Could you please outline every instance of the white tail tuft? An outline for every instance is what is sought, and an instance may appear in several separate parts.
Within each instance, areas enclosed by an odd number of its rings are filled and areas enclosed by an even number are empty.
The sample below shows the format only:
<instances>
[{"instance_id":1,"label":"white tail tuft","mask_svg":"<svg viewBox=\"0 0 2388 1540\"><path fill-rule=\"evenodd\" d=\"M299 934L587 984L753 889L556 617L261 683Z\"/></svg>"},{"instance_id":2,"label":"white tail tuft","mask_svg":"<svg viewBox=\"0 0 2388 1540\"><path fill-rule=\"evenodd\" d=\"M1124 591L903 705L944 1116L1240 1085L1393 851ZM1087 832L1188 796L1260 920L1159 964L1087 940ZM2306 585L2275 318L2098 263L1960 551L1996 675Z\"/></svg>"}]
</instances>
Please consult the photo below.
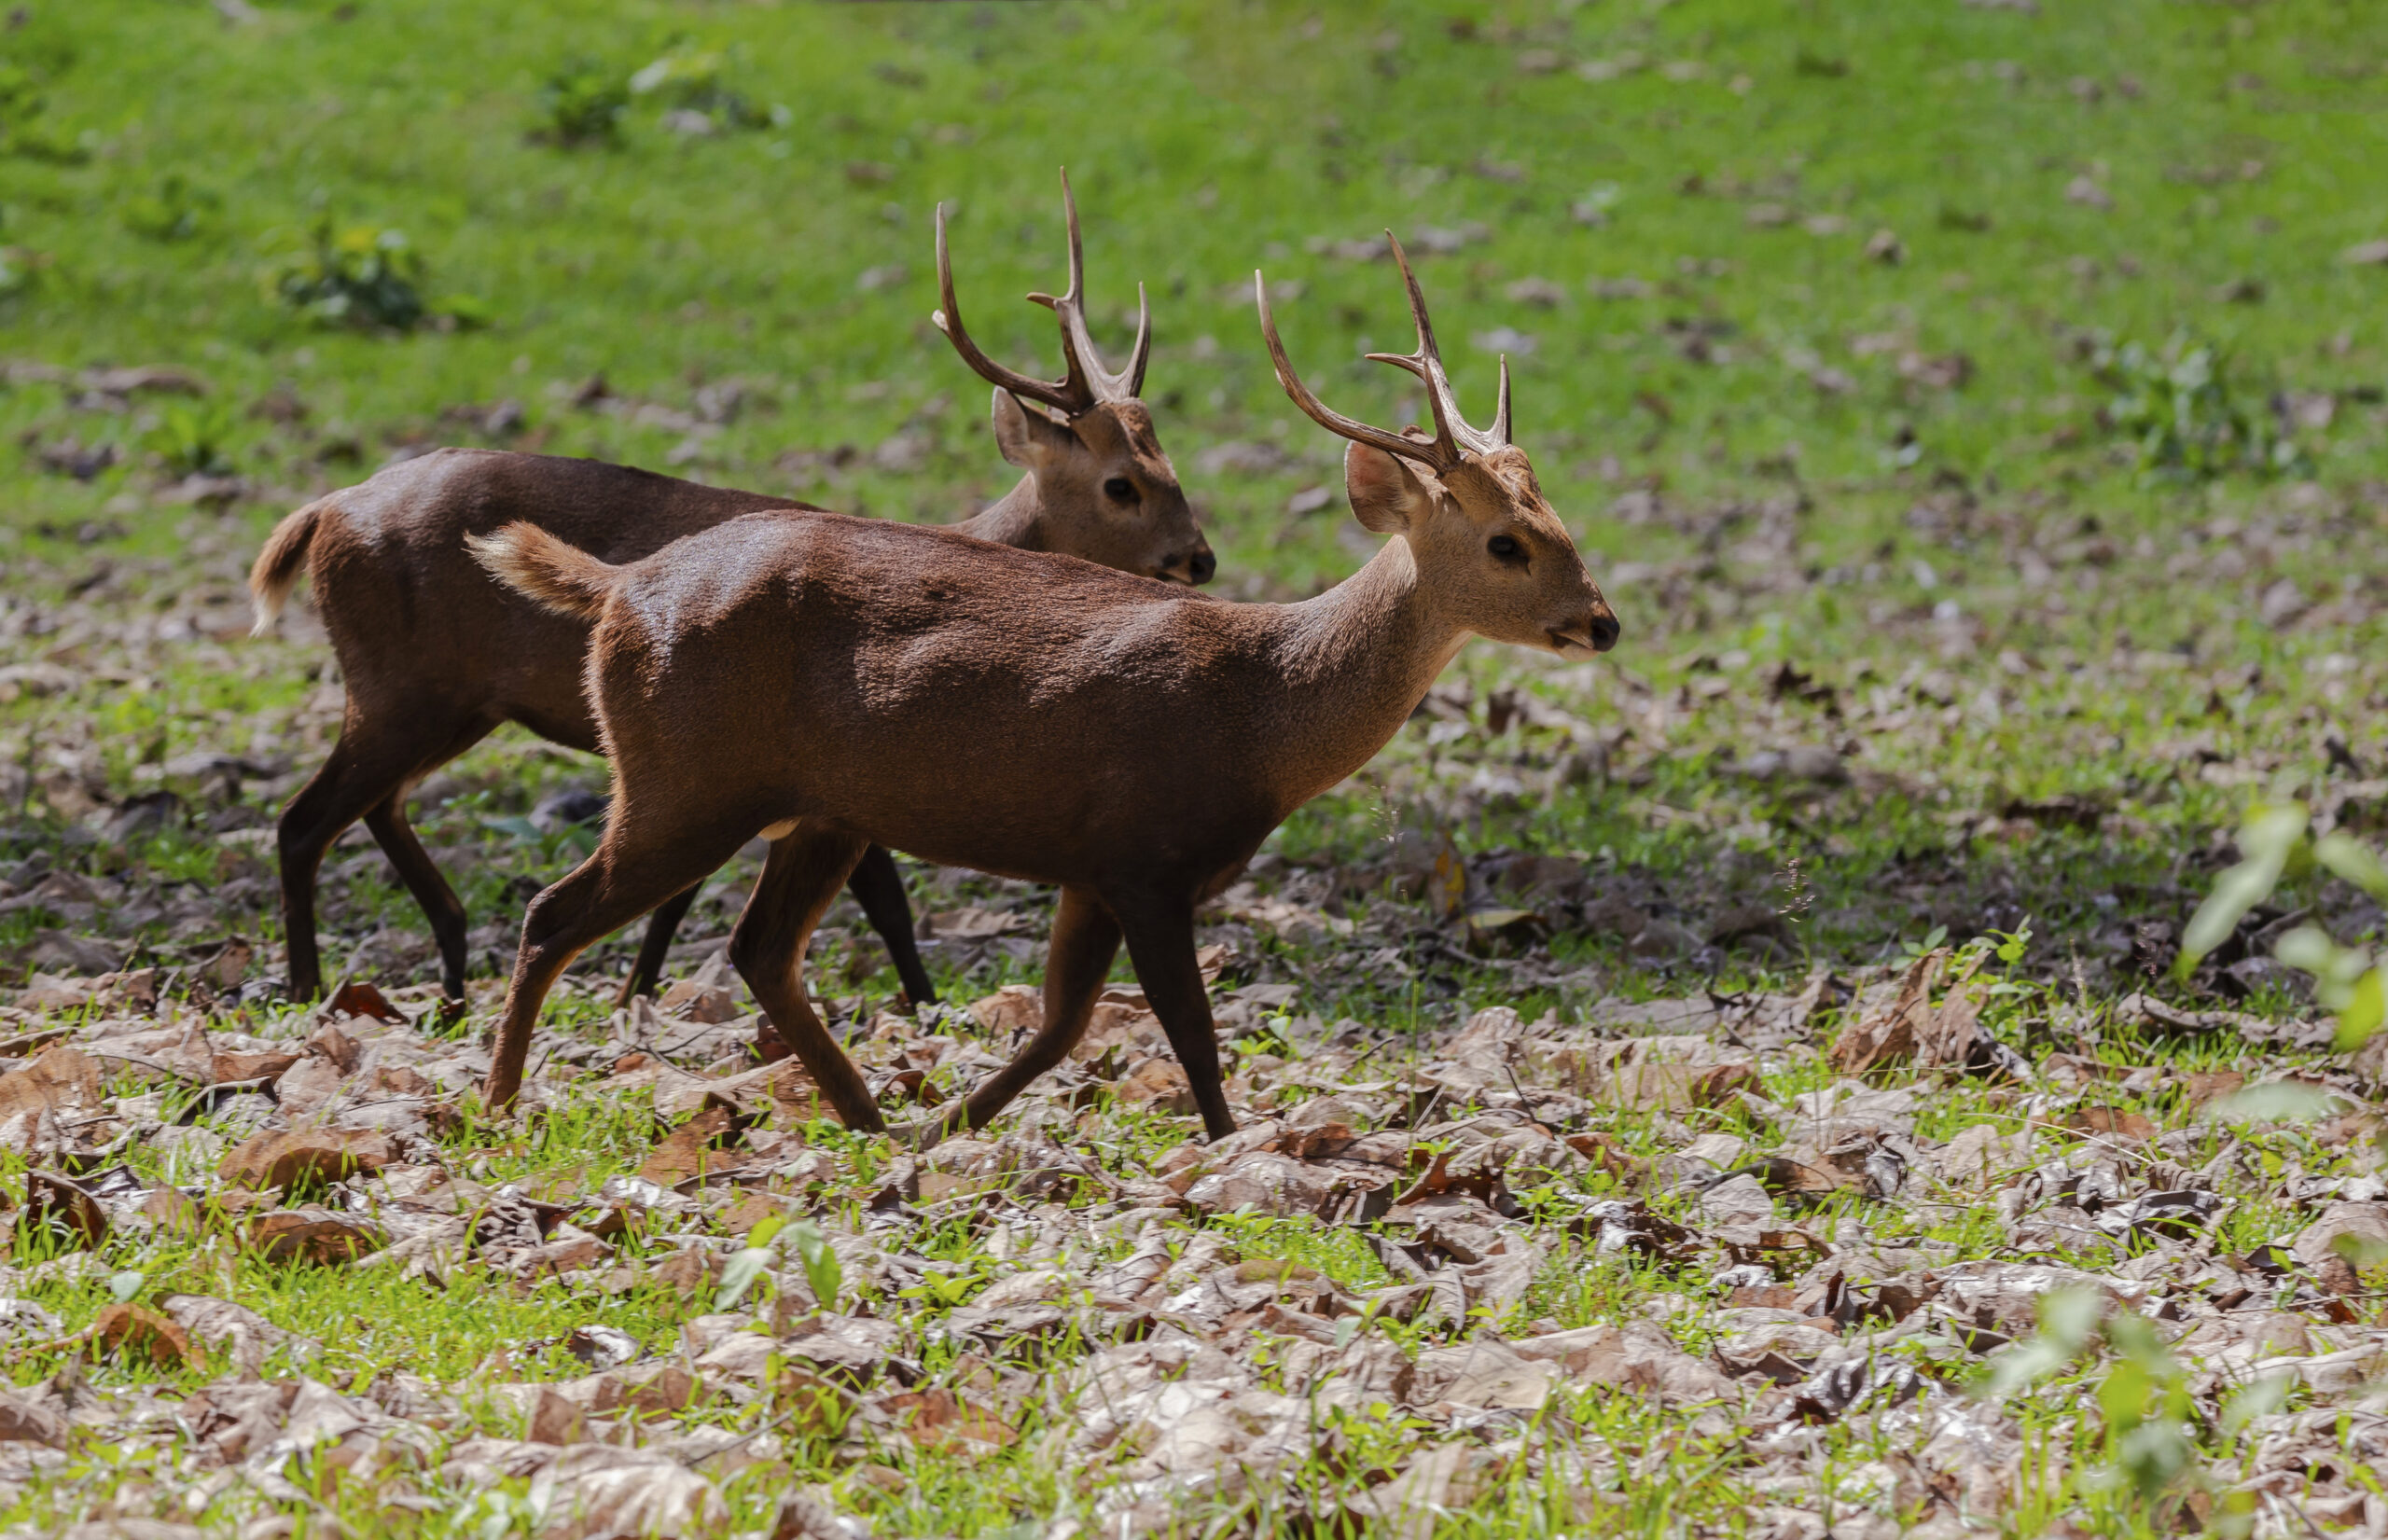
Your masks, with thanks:
<instances>
[{"instance_id":1,"label":"white tail tuft","mask_svg":"<svg viewBox=\"0 0 2388 1540\"><path fill-rule=\"evenodd\" d=\"M271 533L253 566L249 578L255 618L251 634L261 637L269 632L281 613L300 574L301 566L322 515L328 510L328 499L320 499L286 516Z\"/></svg>"},{"instance_id":2,"label":"white tail tuft","mask_svg":"<svg viewBox=\"0 0 2388 1540\"><path fill-rule=\"evenodd\" d=\"M618 569L603 562L555 535L528 522L517 521L487 536L467 536L466 544L477 561L506 585L548 609L578 618L593 620L600 614Z\"/></svg>"}]
</instances>

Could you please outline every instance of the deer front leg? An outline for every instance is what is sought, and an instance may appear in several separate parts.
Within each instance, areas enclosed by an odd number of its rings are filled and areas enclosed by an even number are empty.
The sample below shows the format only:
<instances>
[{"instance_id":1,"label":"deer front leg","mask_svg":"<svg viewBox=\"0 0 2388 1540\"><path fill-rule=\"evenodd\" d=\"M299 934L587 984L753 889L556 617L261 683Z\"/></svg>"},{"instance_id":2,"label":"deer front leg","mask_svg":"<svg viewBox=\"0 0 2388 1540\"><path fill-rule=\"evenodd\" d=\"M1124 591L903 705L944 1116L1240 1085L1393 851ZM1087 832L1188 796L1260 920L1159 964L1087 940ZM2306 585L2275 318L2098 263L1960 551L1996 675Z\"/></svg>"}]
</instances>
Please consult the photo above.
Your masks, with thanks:
<instances>
[{"instance_id":1,"label":"deer front leg","mask_svg":"<svg viewBox=\"0 0 2388 1540\"><path fill-rule=\"evenodd\" d=\"M728 954L787 1047L766 1058L783 1057L791 1048L848 1127L873 1132L885 1126L866 1081L810 1005L802 981L802 962L809 938L867 847L867 839L803 819L788 834L771 843L761 875L732 933Z\"/></svg>"},{"instance_id":2,"label":"deer front leg","mask_svg":"<svg viewBox=\"0 0 2388 1540\"><path fill-rule=\"evenodd\" d=\"M908 1129L905 1138L922 1148L934 1144L961 1128L983 1128L1039 1075L1059 1065L1082 1038L1120 943L1120 927L1109 909L1090 889L1064 886L1051 932L1043 993L1043 1022L1012 1061L987 1077L965 1097Z\"/></svg>"},{"instance_id":3,"label":"deer front leg","mask_svg":"<svg viewBox=\"0 0 2388 1540\"><path fill-rule=\"evenodd\" d=\"M461 1009L465 1000L465 981L468 938L465 909L423 845L406 815L403 789L393 793L365 814L367 826L426 916L442 961L442 994L452 1008Z\"/></svg>"},{"instance_id":4,"label":"deer front leg","mask_svg":"<svg viewBox=\"0 0 2388 1540\"><path fill-rule=\"evenodd\" d=\"M1227 1105L1214 1021L1196 954L1191 907L1181 902L1160 900L1125 901L1114 897L1132 961L1147 1000L1159 1019L1183 1068L1210 1139L1218 1140L1235 1131L1236 1123Z\"/></svg>"}]
</instances>

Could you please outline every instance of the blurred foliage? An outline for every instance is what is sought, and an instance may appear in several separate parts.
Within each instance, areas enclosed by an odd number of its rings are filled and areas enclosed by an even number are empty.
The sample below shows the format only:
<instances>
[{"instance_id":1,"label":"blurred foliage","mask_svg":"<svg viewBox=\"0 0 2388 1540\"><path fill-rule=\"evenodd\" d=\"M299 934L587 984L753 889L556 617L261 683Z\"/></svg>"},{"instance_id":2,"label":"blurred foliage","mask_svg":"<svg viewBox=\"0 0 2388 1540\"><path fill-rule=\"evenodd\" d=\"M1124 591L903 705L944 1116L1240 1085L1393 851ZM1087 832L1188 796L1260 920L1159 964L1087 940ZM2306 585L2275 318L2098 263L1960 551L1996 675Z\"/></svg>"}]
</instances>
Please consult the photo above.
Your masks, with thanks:
<instances>
[{"instance_id":1,"label":"blurred foliage","mask_svg":"<svg viewBox=\"0 0 2388 1540\"><path fill-rule=\"evenodd\" d=\"M2100 409L2102 423L2136 443L2140 474L2154 481L2189 482L2210 480L2237 471L2270 475L2311 472L2311 461L2275 422L2265 393L2251 391L2232 355L2185 328L2175 331L2159 350L2139 341L2101 339L2090 360L2094 374L2115 394Z\"/></svg>"},{"instance_id":2,"label":"blurred foliage","mask_svg":"<svg viewBox=\"0 0 2388 1540\"><path fill-rule=\"evenodd\" d=\"M539 121L531 137L537 141L568 147L591 146L612 147L621 144L621 122L630 104L630 88L618 70L587 57L575 57L557 69L541 86L538 98Z\"/></svg>"}]
</instances>

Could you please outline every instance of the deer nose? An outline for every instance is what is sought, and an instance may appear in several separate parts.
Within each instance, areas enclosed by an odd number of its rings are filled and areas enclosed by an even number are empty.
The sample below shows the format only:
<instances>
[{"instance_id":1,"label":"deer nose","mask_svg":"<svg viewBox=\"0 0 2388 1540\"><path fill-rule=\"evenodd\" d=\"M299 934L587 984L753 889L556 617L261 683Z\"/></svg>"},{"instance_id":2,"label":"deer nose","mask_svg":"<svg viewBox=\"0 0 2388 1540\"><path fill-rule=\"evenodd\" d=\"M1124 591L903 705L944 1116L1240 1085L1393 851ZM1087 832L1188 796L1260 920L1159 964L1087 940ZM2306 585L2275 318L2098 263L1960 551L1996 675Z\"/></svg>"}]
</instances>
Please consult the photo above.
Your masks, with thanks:
<instances>
[{"instance_id":1,"label":"deer nose","mask_svg":"<svg viewBox=\"0 0 2388 1540\"><path fill-rule=\"evenodd\" d=\"M1614 647L1622 631L1619 623L1613 614L1604 609L1593 617L1589 627L1595 650L1604 652Z\"/></svg>"},{"instance_id":2,"label":"deer nose","mask_svg":"<svg viewBox=\"0 0 2388 1540\"><path fill-rule=\"evenodd\" d=\"M1191 584L1197 586L1207 583L1214 576L1216 567L1215 556L1205 541L1199 544L1187 562Z\"/></svg>"}]
</instances>

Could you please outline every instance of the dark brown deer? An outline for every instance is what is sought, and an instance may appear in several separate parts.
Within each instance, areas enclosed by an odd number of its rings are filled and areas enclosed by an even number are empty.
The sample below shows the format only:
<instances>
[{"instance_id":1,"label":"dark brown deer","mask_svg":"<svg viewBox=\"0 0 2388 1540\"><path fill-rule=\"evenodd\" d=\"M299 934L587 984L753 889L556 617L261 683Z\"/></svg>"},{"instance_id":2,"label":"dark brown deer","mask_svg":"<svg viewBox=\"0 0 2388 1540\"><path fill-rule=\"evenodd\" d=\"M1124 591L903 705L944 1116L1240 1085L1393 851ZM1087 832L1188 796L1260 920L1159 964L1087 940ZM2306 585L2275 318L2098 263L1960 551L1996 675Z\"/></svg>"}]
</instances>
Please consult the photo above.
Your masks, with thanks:
<instances>
[{"instance_id":1,"label":"dark brown deer","mask_svg":"<svg viewBox=\"0 0 2388 1540\"><path fill-rule=\"evenodd\" d=\"M250 576L260 633L271 626L305 566L340 664L348 699L340 738L329 758L285 809L278 830L283 904L293 992L306 998L322 991L315 923L316 872L330 843L361 817L429 920L440 953L446 995L462 1001L466 956L465 911L409 824L404 805L414 784L509 720L566 746L596 752L600 736L581 689L589 624L528 602L493 580L465 550L466 538L525 521L612 562L633 562L677 539L746 515L819 512L808 504L699 485L605 463L452 448L408 461L292 513L271 534ZM1150 349L1149 312L1144 311L1128 368L1110 373L1094 349L1084 319L1082 243L1075 203L1063 176L1070 284L1062 297L1030 296L1057 312L1068 372L1061 382L1045 382L997 366L969 338L959 318L940 206L936 244L944 309L935 316L965 360L993 383L993 429L1002 454L1025 473L1010 493L952 532L1028 549L1062 551L1140 575L1189 585L1208 581L1215 565L1139 395ZM913 941L909 909L893 858L877 849L858 863L850 883L916 1003L935 999ZM654 988L673 933L697 893L694 883L657 909L621 998Z\"/></svg>"},{"instance_id":2,"label":"dark brown deer","mask_svg":"<svg viewBox=\"0 0 2388 1540\"><path fill-rule=\"evenodd\" d=\"M854 864L874 841L945 863L1060 886L1038 1031L1015 1059L914 1132L982 1125L1076 1043L1121 941L1186 1073L1210 1136L1233 1130L1196 955L1193 917L1291 812L1363 767L1391 737L1471 633L1583 658L1614 645L1618 626L1510 434L1506 366L1494 426L1480 432L1460 419L1415 278L1395 245L1419 339L1415 354L1382 357L1425 382L1437 431L1376 429L1328 410L1294 376L1255 274L1262 323L1282 385L1312 418L1347 439L1347 493L1361 524L1392 538L1358 574L1323 595L1294 604L1230 604L1072 560L993 548L940 531L822 515L734 520L633 565L611 565L548 531L520 523L475 543L481 561L519 591L593 629L589 688L617 774L618 793L598 851L530 906L485 1092L494 1107L514 1101L544 994L579 950L682 889L759 832L773 843L729 946L732 960L776 1028L851 1128L883 1126L873 1095L806 1000L800 967L809 936Z\"/></svg>"}]
</instances>

